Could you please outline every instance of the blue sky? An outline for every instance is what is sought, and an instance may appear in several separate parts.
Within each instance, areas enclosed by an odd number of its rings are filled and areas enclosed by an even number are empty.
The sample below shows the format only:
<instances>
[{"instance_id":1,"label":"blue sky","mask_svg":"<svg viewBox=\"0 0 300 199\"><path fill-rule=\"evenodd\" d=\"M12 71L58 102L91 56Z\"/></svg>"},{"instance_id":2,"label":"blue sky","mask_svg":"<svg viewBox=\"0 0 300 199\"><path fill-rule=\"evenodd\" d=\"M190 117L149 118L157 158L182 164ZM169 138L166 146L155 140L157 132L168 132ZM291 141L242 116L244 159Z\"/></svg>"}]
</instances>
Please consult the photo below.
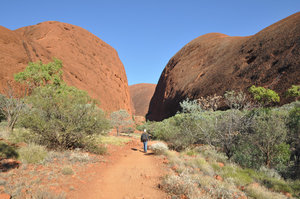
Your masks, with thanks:
<instances>
[{"instance_id":1,"label":"blue sky","mask_svg":"<svg viewBox=\"0 0 300 199\"><path fill-rule=\"evenodd\" d=\"M49 1L39 0L0 0L0 25L13 30L24 26L33 25L45 21L58 21L68 23L82 27L94 34L116 49L125 68L127 75L129 85L140 83L157 83L161 73L170 58L186 44L193 39L201 35L212 32L218 32L233 36L246 36L254 34L266 27L290 15L300 11L300 0L254 0L250 1L242 0L122 0L110 0L105 1L99 0L53 0Z\"/></svg>"}]
</instances>

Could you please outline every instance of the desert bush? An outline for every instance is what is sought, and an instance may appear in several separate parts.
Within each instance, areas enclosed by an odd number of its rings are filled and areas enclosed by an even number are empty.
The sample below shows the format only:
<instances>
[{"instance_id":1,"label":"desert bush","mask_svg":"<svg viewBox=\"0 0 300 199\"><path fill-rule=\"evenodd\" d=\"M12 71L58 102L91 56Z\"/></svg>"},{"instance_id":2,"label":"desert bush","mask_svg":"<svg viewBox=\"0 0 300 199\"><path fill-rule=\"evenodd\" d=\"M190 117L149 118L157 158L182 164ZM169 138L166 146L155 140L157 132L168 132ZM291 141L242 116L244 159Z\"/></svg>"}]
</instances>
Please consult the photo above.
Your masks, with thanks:
<instances>
[{"instance_id":1,"label":"desert bush","mask_svg":"<svg viewBox=\"0 0 300 199\"><path fill-rule=\"evenodd\" d=\"M231 90L233 91L226 91L224 95L225 102L227 106L231 109L235 109L242 110L250 107L251 106L249 100L247 98L246 94L244 92L240 91L239 92L235 91Z\"/></svg>"},{"instance_id":2,"label":"desert bush","mask_svg":"<svg viewBox=\"0 0 300 199\"><path fill-rule=\"evenodd\" d=\"M15 147L13 147L4 142L1 142L0 140L0 161L3 158L18 158L19 156L19 155Z\"/></svg>"},{"instance_id":3,"label":"desert bush","mask_svg":"<svg viewBox=\"0 0 300 199\"><path fill-rule=\"evenodd\" d=\"M121 110L123 109L116 111L111 113L110 117L111 123L112 126L116 128L117 132L117 136L119 136L120 128L124 127L124 126L133 124L133 122L131 118L129 113L125 110Z\"/></svg>"},{"instance_id":4,"label":"desert bush","mask_svg":"<svg viewBox=\"0 0 300 199\"><path fill-rule=\"evenodd\" d=\"M36 164L41 163L44 161L48 154L48 152L45 148L45 147L39 145L33 144L29 144L28 146L18 149L19 157L20 160L25 163L29 163Z\"/></svg>"},{"instance_id":5,"label":"desert bush","mask_svg":"<svg viewBox=\"0 0 300 199\"><path fill-rule=\"evenodd\" d=\"M258 109L250 112L246 119L247 121L248 119L247 126L243 129L247 132L244 134L244 138L248 140L253 146L257 147L258 151L264 156L264 162L267 167L274 166L275 162L274 163L275 157L283 155L281 152L286 153L283 151L278 149L279 145L285 143L287 133L287 129L285 123L285 115L278 111L270 109L262 109Z\"/></svg>"},{"instance_id":6,"label":"desert bush","mask_svg":"<svg viewBox=\"0 0 300 199\"><path fill-rule=\"evenodd\" d=\"M292 168L291 174L293 177L294 178L300 178L300 141L299 143L300 137L300 104L298 103L296 104L295 104L293 108L289 111L287 123L287 126L289 130L288 133L288 143L290 144L291 148L291 160L292 160L294 164Z\"/></svg>"},{"instance_id":7,"label":"desert bush","mask_svg":"<svg viewBox=\"0 0 300 199\"><path fill-rule=\"evenodd\" d=\"M74 173L73 169L71 167L67 166L68 167L63 167L61 171L63 175L73 175Z\"/></svg>"},{"instance_id":8,"label":"desert bush","mask_svg":"<svg viewBox=\"0 0 300 199\"><path fill-rule=\"evenodd\" d=\"M26 92L20 96L16 92L8 82L6 90L5 88L4 91L4 95L0 94L0 117L1 117L0 121L5 118L7 122L7 129L11 132L12 132L18 119L26 105L25 105L23 96L24 98Z\"/></svg>"},{"instance_id":9,"label":"desert bush","mask_svg":"<svg viewBox=\"0 0 300 199\"><path fill-rule=\"evenodd\" d=\"M101 142L99 138L102 135L96 135L92 134L94 135L89 135L84 137L82 141L82 143L83 143L81 148L86 151L89 152L100 155L102 155L106 154L107 150L107 149L104 145L104 143L101 143Z\"/></svg>"},{"instance_id":10,"label":"desert bush","mask_svg":"<svg viewBox=\"0 0 300 199\"><path fill-rule=\"evenodd\" d=\"M292 87L287 90L287 95L291 97L295 97L297 100L300 96L300 85L292 85Z\"/></svg>"},{"instance_id":11,"label":"desert bush","mask_svg":"<svg viewBox=\"0 0 300 199\"><path fill-rule=\"evenodd\" d=\"M240 132L242 128L243 122L244 113L238 110L226 110L228 111L223 111L220 115L215 118L214 126L215 136L213 145L220 147L229 159L233 156L238 144L239 144Z\"/></svg>"},{"instance_id":12,"label":"desert bush","mask_svg":"<svg viewBox=\"0 0 300 199\"><path fill-rule=\"evenodd\" d=\"M274 91L270 89L267 89L263 87L257 87L253 85L252 85L249 90L249 91L252 95L254 99L255 100L263 106L263 107L269 105L273 103L276 103L280 101L280 98L278 94Z\"/></svg>"},{"instance_id":13,"label":"desert bush","mask_svg":"<svg viewBox=\"0 0 300 199\"><path fill-rule=\"evenodd\" d=\"M41 62L33 63L29 63L25 70L15 75L15 80L26 84L31 87L30 94L32 94L25 99L28 106L27 110L25 110L20 119L20 125L31 130L39 139L34 142L47 146L48 148L61 149L87 148L91 146L85 146L84 138L89 135L96 134L104 134L109 127L109 122L106 120L104 112L97 107L97 102L91 99L86 92L70 86L67 86L62 79L62 61L55 59L46 65Z\"/></svg>"},{"instance_id":14,"label":"desert bush","mask_svg":"<svg viewBox=\"0 0 300 199\"><path fill-rule=\"evenodd\" d=\"M204 111L201 107L197 100L189 100L187 97L187 99L179 103L181 108L181 112L184 113L196 113Z\"/></svg>"},{"instance_id":15,"label":"desert bush","mask_svg":"<svg viewBox=\"0 0 300 199\"><path fill-rule=\"evenodd\" d=\"M89 103L91 99L88 97L87 93L79 90L73 87L70 87L65 84L58 88L51 85L35 89L31 96L28 97L28 103L31 104L31 109L23 115L20 121L22 126L29 129L39 137L39 143L48 147L57 149L59 148L63 149L84 148L84 139L87 135L96 134L104 134L105 130L109 128L109 124L105 117L104 113L97 107L95 103Z\"/></svg>"},{"instance_id":16,"label":"desert bush","mask_svg":"<svg viewBox=\"0 0 300 199\"><path fill-rule=\"evenodd\" d=\"M165 154L165 153L168 149L167 145L162 142L157 142L153 144L149 147L150 149L151 150L156 154L158 155Z\"/></svg>"}]
</instances>

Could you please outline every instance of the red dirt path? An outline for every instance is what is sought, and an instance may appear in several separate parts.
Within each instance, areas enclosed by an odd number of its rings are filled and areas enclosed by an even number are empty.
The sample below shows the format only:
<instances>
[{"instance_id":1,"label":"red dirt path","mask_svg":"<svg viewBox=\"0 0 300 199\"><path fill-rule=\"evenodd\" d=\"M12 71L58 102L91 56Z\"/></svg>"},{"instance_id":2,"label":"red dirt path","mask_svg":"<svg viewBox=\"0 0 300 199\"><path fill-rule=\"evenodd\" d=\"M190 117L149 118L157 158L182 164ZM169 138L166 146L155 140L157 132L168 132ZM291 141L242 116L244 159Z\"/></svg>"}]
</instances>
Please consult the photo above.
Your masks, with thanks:
<instances>
[{"instance_id":1,"label":"red dirt path","mask_svg":"<svg viewBox=\"0 0 300 199\"><path fill-rule=\"evenodd\" d=\"M100 164L95 165L87 170L95 174L87 181L83 181L83 182L79 189L67 194L67 198L82 199L82 198L89 199L162 199L167 198L166 194L157 188L161 178L165 173L161 157L155 156L149 150L147 154L142 153L142 144L136 140L135 140L124 146L124 147L110 148L110 155L107 162L104 164L98 165Z\"/></svg>"}]
</instances>

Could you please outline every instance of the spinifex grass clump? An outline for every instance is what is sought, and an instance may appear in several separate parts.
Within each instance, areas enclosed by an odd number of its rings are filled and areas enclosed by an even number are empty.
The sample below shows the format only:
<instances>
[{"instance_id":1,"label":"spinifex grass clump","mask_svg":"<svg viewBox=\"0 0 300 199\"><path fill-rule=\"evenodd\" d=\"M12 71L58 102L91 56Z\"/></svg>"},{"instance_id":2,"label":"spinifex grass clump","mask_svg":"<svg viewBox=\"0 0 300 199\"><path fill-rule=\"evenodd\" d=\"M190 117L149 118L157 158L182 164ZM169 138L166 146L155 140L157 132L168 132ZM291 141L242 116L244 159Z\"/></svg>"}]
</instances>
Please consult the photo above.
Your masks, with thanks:
<instances>
[{"instance_id":1,"label":"spinifex grass clump","mask_svg":"<svg viewBox=\"0 0 300 199\"><path fill-rule=\"evenodd\" d=\"M20 156L19 158L22 162L27 163L42 163L46 158L48 154L48 152L45 148L45 147L39 145L33 144L29 144L28 146L20 148L18 151L18 152Z\"/></svg>"}]
</instances>

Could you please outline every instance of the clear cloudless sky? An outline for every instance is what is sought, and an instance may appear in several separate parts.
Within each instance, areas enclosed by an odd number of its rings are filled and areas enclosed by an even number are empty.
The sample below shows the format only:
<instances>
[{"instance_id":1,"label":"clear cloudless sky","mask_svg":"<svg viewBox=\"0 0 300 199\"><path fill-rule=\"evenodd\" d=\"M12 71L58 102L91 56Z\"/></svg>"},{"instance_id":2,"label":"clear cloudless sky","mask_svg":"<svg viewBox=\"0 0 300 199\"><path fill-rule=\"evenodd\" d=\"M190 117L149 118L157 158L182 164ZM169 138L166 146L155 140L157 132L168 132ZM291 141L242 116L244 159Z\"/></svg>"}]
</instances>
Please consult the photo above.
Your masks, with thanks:
<instances>
[{"instance_id":1,"label":"clear cloudless sky","mask_svg":"<svg viewBox=\"0 0 300 199\"><path fill-rule=\"evenodd\" d=\"M255 34L264 28L290 15L300 11L300 0L49 0L0 0L0 25L12 30L46 21L58 21L68 23L79 26L86 29L116 49L125 68L129 85L140 83L157 83L162 71L170 58L186 44L195 38L204 34L214 32L218 32L233 36L246 36Z\"/></svg>"}]
</instances>

